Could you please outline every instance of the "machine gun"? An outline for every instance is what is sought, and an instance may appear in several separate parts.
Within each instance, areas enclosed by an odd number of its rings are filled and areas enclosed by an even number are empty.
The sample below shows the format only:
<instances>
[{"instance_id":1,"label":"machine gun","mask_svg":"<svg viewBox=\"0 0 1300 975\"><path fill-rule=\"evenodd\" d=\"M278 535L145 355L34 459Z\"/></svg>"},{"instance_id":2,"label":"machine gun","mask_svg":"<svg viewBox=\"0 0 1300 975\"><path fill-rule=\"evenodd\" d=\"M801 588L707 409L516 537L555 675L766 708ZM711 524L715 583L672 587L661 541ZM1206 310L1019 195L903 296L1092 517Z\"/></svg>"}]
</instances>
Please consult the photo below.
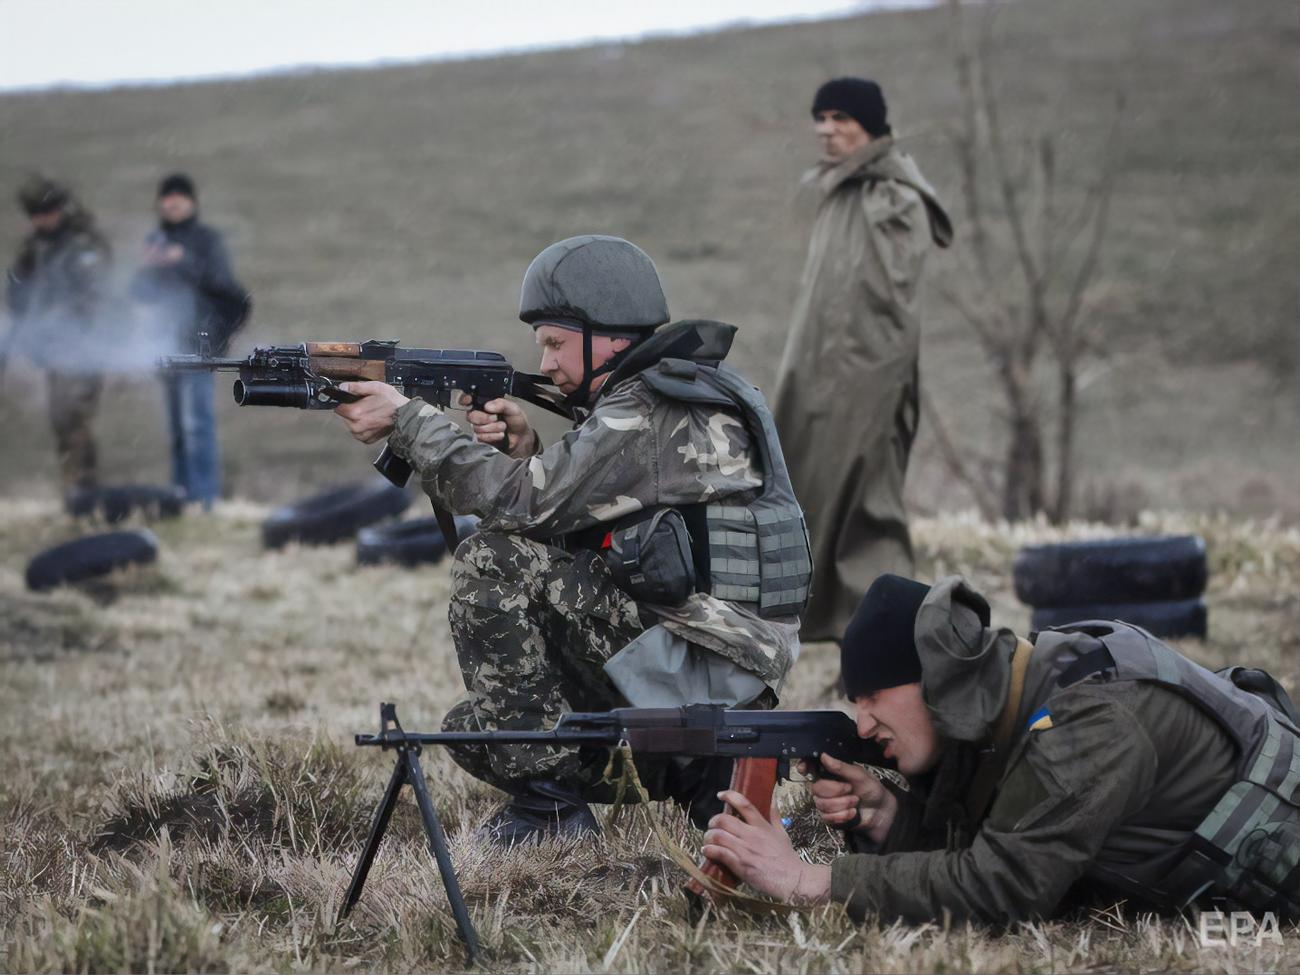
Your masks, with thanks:
<instances>
[{"instance_id":1,"label":"machine gun","mask_svg":"<svg viewBox=\"0 0 1300 975\"><path fill-rule=\"evenodd\" d=\"M575 418L560 393L545 376L517 372L501 353L477 350L400 348L397 340L373 340L365 342L308 342L296 345L258 346L245 358L212 357L206 333L200 335L199 354L164 356L158 362L164 372L228 371L240 374L232 386L235 402L241 406L274 406L323 411L360 398L339 388L340 382L369 380L385 382L402 390L405 395L449 408L455 390L470 396L472 409L482 410L487 401L506 396L518 398L569 419ZM410 465L385 446L373 466L397 487L404 487L412 474ZM435 506L435 515L450 548L457 542L451 515ZM508 449L504 439L498 446Z\"/></svg>"},{"instance_id":2,"label":"machine gun","mask_svg":"<svg viewBox=\"0 0 1300 975\"><path fill-rule=\"evenodd\" d=\"M448 852L445 836L429 794L418 758L424 746L529 744L613 748L625 743L634 754L734 759L731 788L743 794L767 815L778 778L789 778L791 763L806 759L815 768L822 753L853 763L892 767L875 741L858 738L854 721L843 712L828 710L788 711L730 710L708 704L673 708L623 708L605 712L564 714L552 730L418 733L405 731L399 724L394 703L382 703L379 734L356 734L355 745L397 751L397 760L339 912L339 921L345 919L358 900L403 785L412 785L431 852L439 870L453 915L472 964L479 951L477 937ZM734 888L739 882L729 870L709 860L701 869L705 875L725 888ZM694 879L687 888L698 896L709 892Z\"/></svg>"}]
</instances>

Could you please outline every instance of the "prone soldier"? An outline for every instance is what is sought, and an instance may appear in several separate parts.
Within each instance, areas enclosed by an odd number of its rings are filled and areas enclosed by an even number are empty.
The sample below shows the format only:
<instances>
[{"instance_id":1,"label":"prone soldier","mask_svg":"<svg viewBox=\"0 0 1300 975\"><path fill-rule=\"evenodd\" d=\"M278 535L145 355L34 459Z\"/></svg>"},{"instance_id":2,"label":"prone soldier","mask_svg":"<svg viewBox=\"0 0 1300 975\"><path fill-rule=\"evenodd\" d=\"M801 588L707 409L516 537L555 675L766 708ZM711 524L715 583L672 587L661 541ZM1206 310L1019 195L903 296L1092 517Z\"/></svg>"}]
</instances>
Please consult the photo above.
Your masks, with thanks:
<instances>
[{"instance_id":1,"label":"prone soldier","mask_svg":"<svg viewBox=\"0 0 1300 975\"><path fill-rule=\"evenodd\" d=\"M842 672L862 737L876 739L912 786L905 792L854 766L823 757L824 766L839 777L812 784L815 804L826 824L843 829L851 853L823 866L800 860L780 826L768 822L741 796L724 793L740 815L718 815L705 836L704 854L759 889L783 899L846 904L850 915L919 923L948 917L996 922L1051 916L1067 904L1099 896L1174 912L1207 899L1237 909L1300 917L1300 739L1294 709L1282 688L1262 671L1238 667L1212 674L1140 629L1120 622L1090 621L1036 633L1033 643L990 625L988 603L956 576L930 587L896 576L881 576L867 593L842 642Z\"/></svg>"},{"instance_id":2,"label":"prone soldier","mask_svg":"<svg viewBox=\"0 0 1300 975\"><path fill-rule=\"evenodd\" d=\"M549 729L563 712L707 703L738 707L771 707L798 652L798 615L807 597L811 569L807 538L767 406L756 389L723 362L736 329L718 322L684 321L671 324L658 272L645 252L619 237L580 236L552 244L531 263L522 285L520 315L541 347L541 368L581 419L558 443L544 448L520 406L503 398L468 413L475 435L463 434L435 405L408 399L386 383L346 383L359 401L336 408L355 437L367 443L383 439L418 472L428 496L453 513L479 515L479 531L458 546L452 569L451 627L467 692L443 721L445 730ZM600 781L603 765L569 748L453 748L457 763L513 797L488 826L503 844L546 833L582 833L597 828L586 802L611 798ZM726 783L730 763L696 761L640 770L655 798L673 797L702 825L717 807L716 790Z\"/></svg>"}]
</instances>

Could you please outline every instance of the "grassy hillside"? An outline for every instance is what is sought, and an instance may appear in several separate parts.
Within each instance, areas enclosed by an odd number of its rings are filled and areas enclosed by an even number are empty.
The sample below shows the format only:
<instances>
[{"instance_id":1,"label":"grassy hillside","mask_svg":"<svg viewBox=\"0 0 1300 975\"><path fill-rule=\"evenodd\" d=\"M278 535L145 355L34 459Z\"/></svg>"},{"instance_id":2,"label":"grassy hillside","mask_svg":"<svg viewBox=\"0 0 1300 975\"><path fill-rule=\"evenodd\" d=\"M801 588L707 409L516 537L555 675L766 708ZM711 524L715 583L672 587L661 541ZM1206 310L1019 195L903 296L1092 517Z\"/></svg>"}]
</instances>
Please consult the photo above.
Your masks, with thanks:
<instances>
[{"instance_id":1,"label":"grassy hillside","mask_svg":"<svg viewBox=\"0 0 1300 975\"><path fill-rule=\"evenodd\" d=\"M530 361L530 336L514 319L519 278L530 257L551 240L581 232L621 233L646 246L664 272L674 314L730 319L744 328L735 359L762 385L774 375L806 243L793 192L797 176L813 158L806 110L814 87L832 73L870 73L885 83L898 133L962 218L948 136L958 112L947 14L938 9L485 60L133 90L0 96L0 191L7 197L28 168L41 167L73 178L115 238L123 277L135 258L158 175L182 167L198 177L206 216L229 235L239 270L257 296L256 321L244 340L397 337L416 345L484 345ZM1009 126L1019 142L1050 130L1062 145L1063 200L1077 198L1092 179L1115 90L1127 92L1113 230L1104 258L1105 359L1086 375L1081 476L1094 507L1173 507L1299 513L1296 266L1300 255L1300 121L1294 112L1298 32L1290 0L1093 0L1027 0L998 9L993 48ZM224 402L221 415L229 491L263 499L284 498L311 480L360 473L368 458L328 416L241 414ZM991 378L963 326L932 288L926 316L925 382L957 435L996 454L996 398ZM100 427L110 476L159 478L166 472L157 391L146 377L120 377L109 390ZM12 376L4 389L3 490L24 495L43 494L52 474L38 377ZM925 439L918 450L909 492L920 511L966 504ZM0 235L7 251L22 231L16 214ZM955 257L944 254L929 266L934 277L951 271Z\"/></svg>"},{"instance_id":2,"label":"grassy hillside","mask_svg":"<svg viewBox=\"0 0 1300 975\"><path fill-rule=\"evenodd\" d=\"M215 515L155 524L163 549L159 564L80 588L33 595L21 582L26 553L79 531L53 501L0 501L0 971L439 971L457 968L463 956L409 796L403 801L358 908L344 925L333 920L389 768L388 757L350 746L352 732L374 730L378 700L396 700L408 728L431 728L462 690L446 617L447 568L356 567L351 545L262 553L256 529L265 509L246 503L223 505ZM471 910L491 959L486 970L507 972L1216 971L1294 970L1297 927L1284 927L1284 947L1243 939L1237 947L1200 947L1187 923L1103 910L1005 932L955 927L854 926L837 907L781 918L730 912L697 928L686 921L682 879L638 813L593 842L502 852L473 835L500 800L434 749L423 760ZM1144 530L1197 531L1207 538L1211 571L1209 641L1184 643L1184 652L1213 666L1245 661L1268 667L1295 693L1300 675L1300 532L1221 518L1149 518ZM1009 561L1020 544L1105 533L1099 525L1074 525L1066 533L945 518L920 520L916 528L922 578L960 571L991 598L995 623L1023 628L1027 619L1010 591ZM824 706L838 666L832 646L806 647L783 698L788 706ZM803 787L786 784L780 798L797 842L814 861L834 857L838 841L811 816ZM660 808L669 830L690 848L698 840L672 808Z\"/></svg>"}]
</instances>

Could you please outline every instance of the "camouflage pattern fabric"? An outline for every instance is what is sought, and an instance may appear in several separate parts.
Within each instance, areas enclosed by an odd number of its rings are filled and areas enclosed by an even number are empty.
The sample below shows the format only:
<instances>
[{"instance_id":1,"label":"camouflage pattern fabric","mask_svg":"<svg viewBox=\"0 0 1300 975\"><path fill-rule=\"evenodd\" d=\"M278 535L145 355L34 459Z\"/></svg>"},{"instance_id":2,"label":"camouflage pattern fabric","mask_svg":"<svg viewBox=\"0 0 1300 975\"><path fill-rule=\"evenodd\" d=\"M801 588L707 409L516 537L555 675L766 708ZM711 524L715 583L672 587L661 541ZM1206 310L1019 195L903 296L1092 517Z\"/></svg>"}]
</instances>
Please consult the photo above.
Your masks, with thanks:
<instances>
[{"instance_id":1,"label":"camouflage pattern fabric","mask_svg":"<svg viewBox=\"0 0 1300 975\"><path fill-rule=\"evenodd\" d=\"M571 553L516 535L482 531L467 538L456 551L449 619L468 693L446 714L443 726L447 731L549 729L565 711L607 710L626 704L602 670L605 661L645 628L636 604L615 586L601 557L593 552ZM603 761L585 766L576 750L533 746L471 747L451 748L453 759L477 778L511 792L528 778L553 778L579 788L593 785L603 771Z\"/></svg>"},{"instance_id":2,"label":"camouflage pattern fabric","mask_svg":"<svg viewBox=\"0 0 1300 975\"><path fill-rule=\"evenodd\" d=\"M28 235L8 273L6 301L13 321L12 345L39 366L50 367L54 364L50 349L60 349L60 359L78 361L85 367L76 373L51 370L47 374L49 418L54 435L63 490L94 485L96 478L96 449L91 428L103 383L102 376L92 370L98 354L89 346L96 320L105 300L110 262L108 247L98 233L83 227L75 213L66 218L63 228L50 235Z\"/></svg>"},{"instance_id":3,"label":"camouflage pattern fabric","mask_svg":"<svg viewBox=\"0 0 1300 975\"><path fill-rule=\"evenodd\" d=\"M73 489L94 486L97 481L97 455L92 426L103 384L102 377L96 374L82 375L51 371L47 373L48 413L55 439L56 451L62 486L65 493Z\"/></svg>"},{"instance_id":4,"label":"camouflage pattern fabric","mask_svg":"<svg viewBox=\"0 0 1300 975\"><path fill-rule=\"evenodd\" d=\"M40 353L44 344L74 340L92 327L106 297L110 261L108 247L96 233L77 229L68 221L62 229L49 236L31 234L23 241L16 259L8 270L7 302L11 317L22 326L22 349L40 365L46 365Z\"/></svg>"},{"instance_id":5,"label":"camouflage pattern fabric","mask_svg":"<svg viewBox=\"0 0 1300 975\"><path fill-rule=\"evenodd\" d=\"M761 490L762 479L749 431L735 410L668 400L635 375L602 394L591 414L576 428L529 459L514 459L460 431L437 407L416 399L399 409L389 445L419 471L426 494L453 513L480 515L482 531L511 533L546 542L653 507L733 499L742 504ZM697 592L680 607L640 607L678 635L723 656L760 678L776 693L798 654L797 624L763 619L743 606Z\"/></svg>"}]
</instances>

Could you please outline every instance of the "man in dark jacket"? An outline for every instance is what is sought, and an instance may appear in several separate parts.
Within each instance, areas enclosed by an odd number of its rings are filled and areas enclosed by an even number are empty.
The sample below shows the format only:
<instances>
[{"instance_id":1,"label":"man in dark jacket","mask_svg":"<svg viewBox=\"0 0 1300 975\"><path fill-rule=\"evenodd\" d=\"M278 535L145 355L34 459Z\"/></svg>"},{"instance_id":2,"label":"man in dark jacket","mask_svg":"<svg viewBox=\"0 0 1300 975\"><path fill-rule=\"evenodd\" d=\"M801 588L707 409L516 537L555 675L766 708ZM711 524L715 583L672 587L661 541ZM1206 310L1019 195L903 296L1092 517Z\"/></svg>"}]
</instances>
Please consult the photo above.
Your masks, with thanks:
<instances>
[{"instance_id":1,"label":"man in dark jacket","mask_svg":"<svg viewBox=\"0 0 1300 975\"><path fill-rule=\"evenodd\" d=\"M141 269L132 284L132 294L155 311L169 333L173 352L201 352L201 336L206 335L212 353L219 354L249 314L250 296L234 277L221 234L198 219L197 191L194 182L185 174L174 174L161 181L156 198L160 224L146 239ZM220 471L213 399L213 376L208 372L166 375L164 381L171 436L172 482L185 489L188 497L210 508L220 493Z\"/></svg>"},{"instance_id":2,"label":"man in dark jacket","mask_svg":"<svg viewBox=\"0 0 1300 975\"><path fill-rule=\"evenodd\" d=\"M840 779L819 779L811 789L824 822L844 831L852 853L822 867L799 860L785 835L738 794L724 793L740 815L715 817L703 851L760 889L784 899L843 903L855 918L1006 921L1051 916L1077 895L1127 899L1161 910L1179 910L1201 899L1216 899L1230 908L1300 916L1300 734L1287 696L1260 671L1208 672L1137 627L1097 620L1037 633L1033 644L989 625L989 605L957 576L930 587L889 575L873 584L842 641L842 669L862 737L876 739L909 783L906 790L832 758L823 764Z\"/></svg>"},{"instance_id":3,"label":"man in dark jacket","mask_svg":"<svg viewBox=\"0 0 1300 975\"><path fill-rule=\"evenodd\" d=\"M31 224L31 233L24 239L7 276L7 302L12 324L4 345L4 356L20 347L34 363L47 368L48 402L64 493L94 486L97 478L96 453L92 425L103 383L92 344L104 301L111 249L88 211L81 206L68 188L53 180L36 175L22 187L17 197Z\"/></svg>"}]
</instances>

